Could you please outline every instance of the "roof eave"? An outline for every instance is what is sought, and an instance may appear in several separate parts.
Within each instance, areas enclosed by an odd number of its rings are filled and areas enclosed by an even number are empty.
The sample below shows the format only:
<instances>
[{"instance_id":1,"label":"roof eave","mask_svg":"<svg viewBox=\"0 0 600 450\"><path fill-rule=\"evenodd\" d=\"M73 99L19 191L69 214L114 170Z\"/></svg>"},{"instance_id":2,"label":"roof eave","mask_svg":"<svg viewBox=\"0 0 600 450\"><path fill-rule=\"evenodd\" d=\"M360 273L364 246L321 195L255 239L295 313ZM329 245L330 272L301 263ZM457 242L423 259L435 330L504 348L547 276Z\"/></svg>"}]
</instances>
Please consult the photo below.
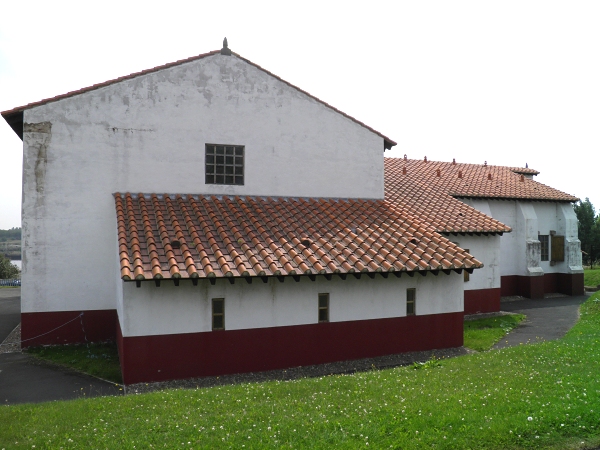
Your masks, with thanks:
<instances>
[{"instance_id":1,"label":"roof eave","mask_svg":"<svg viewBox=\"0 0 600 450\"><path fill-rule=\"evenodd\" d=\"M23 141L23 110L19 110L21 111L2 113L2 116L8 124L18 136Z\"/></svg>"},{"instance_id":2,"label":"roof eave","mask_svg":"<svg viewBox=\"0 0 600 450\"><path fill-rule=\"evenodd\" d=\"M571 197L571 199L563 198L539 198L533 197L501 196L479 195L470 195L450 193L448 194L457 199L462 198L484 199L493 200L520 201L550 202L567 203L574 203L580 201L580 199L575 197Z\"/></svg>"}]
</instances>

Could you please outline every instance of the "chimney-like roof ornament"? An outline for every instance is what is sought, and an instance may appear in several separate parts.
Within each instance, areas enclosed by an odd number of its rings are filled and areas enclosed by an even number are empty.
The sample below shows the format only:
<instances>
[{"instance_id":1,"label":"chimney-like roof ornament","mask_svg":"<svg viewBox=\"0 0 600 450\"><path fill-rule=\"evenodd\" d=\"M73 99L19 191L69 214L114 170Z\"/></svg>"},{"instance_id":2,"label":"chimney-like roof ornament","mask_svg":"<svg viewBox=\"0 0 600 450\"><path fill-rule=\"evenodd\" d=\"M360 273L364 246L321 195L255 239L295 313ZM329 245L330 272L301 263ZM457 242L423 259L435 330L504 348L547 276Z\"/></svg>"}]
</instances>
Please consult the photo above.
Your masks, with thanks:
<instances>
[{"instance_id":1,"label":"chimney-like roof ornament","mask_svg":"<svg viewBox=\"0 0 600 450\"><path fill-rule=\"evenodd\" d=\"M226 36L223 41L223 47L220 52L223 55L228 55L228 56L232 54L231 50L228 48L228 44Z\"/></svg>"}]
</instances>

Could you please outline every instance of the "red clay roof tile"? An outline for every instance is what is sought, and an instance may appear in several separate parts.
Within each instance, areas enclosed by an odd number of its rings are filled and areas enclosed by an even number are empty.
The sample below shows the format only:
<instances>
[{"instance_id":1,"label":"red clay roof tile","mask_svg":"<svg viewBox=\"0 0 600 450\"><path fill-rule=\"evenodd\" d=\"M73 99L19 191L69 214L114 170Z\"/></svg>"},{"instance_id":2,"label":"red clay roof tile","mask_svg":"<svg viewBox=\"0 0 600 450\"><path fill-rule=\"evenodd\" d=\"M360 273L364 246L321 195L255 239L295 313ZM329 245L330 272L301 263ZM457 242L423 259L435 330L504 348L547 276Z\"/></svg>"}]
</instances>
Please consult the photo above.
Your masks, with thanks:
<instances>
[{"instance_id":1,"label":"red clay roof tile","mask_svg":"<svg viewBox=\"0 0 600 450\"><path fill-rule=\"evenodd\" d=\"M483 266L476 259L432 230L403 216L392 203L384 200L351 200L197 196L124 194L116 193L115 197L121 265L121 275L124 280L183 278L278 276L344 273L458 269Z\"/></svg>"},{"instance_id":2,"label":"red clay roof tile","mask_svg":"<svg viewBox=\"0 0 600 450\"><path fill-rule=\"evenodd\" d=\"M385 198L396 205L405 215L417 218L439 232L488 233L499 233L510 232L511 228L460 201L456 198L492 198L574 202L577 198L524 177L523 174L534 175L540 173L532 169L499 166L468 164L443 162L394 158L385 158Z\"/></svg>"}]
</instances>

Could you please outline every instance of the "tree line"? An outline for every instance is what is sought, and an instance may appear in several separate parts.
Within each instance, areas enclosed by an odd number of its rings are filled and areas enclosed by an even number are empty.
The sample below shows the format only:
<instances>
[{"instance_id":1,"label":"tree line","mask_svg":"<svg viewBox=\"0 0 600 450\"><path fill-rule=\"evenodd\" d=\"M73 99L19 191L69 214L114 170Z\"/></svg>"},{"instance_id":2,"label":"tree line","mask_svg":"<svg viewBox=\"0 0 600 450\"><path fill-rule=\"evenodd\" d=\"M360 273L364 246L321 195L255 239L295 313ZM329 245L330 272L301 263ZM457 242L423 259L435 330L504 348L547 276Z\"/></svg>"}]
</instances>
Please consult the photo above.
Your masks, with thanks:
<instances>
[{"instance_id":1,"label":"tree line","mask_svg":"<svg viewBox=\"0 0 600 450\"><path fill-rule=\"evenodd\" d=\"M583 264L592 268L594 264L600 264L600 214L597 215L594 207L588 197L584 201L580 201L573 206L578 219L578 236L581 243L581 247L583 260Z\"/></svg>"},{"instance_id":2,"label":"tree line","mask_svg":"<svg viewBox=\"0 0 600 450\"><path fill-rule=\"evenodd\" d=\"M10 259L4 254L3 247L0 247L0 279L10 279L17 278L20 272L19 268L16 265L12 264ZM21 227L16 227L6 230L0 229L0 242L3 242L15 240L21 240ZM12 255L10 252L7 254Z\"/></svg>"},{"instance_id":3,"label":"tree line","mask_svg":"<svg viewBox=\"0 0 600 450\"><path fill-rule=\"evenodd\" d=\"M22 231L21 227L16 227L6 230L0 229L0 242L6 241L9 240L21 240L21 231Z\"/></svg>"}]
</instances>

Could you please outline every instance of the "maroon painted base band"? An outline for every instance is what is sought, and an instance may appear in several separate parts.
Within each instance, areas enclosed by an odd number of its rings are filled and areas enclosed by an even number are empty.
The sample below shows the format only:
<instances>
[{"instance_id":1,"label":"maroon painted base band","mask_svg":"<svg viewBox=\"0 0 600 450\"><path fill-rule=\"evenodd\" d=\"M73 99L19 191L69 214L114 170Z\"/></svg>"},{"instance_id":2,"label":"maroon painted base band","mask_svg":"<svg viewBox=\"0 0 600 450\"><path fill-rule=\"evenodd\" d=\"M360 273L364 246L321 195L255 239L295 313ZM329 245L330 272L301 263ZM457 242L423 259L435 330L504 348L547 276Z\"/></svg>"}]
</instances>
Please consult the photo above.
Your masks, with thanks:
<instances>
[{"instance_id":1,"label":"maroon painted base band","mask_svg":"<svg viewBox=\"0 0 600 450\"><path fill-rule=\"evenodd\" d=\"M531 299L543 298L546 293L560 293L573 296L578 295L583 295L584 289L583 274L550 273L542 276L535 276L531 277L525 276L501 276L501 296L507 296L520 295Z\"/></svg>"},{"instance_id":2,"label":"maroon painted base band","mask_svg":"<svg viewBox=\"0 0 600 450\"><path fill-rule=\"evenodd\" d=\"M494 288L492 289L470 290L464 290L464 314L470 314L496 312L500 311L501 288Z\"/></svg>"},{"instance_id":3,"label":"maroon painted base band","mask_svg":"<svg viewBox=\"0 0 600 450\"><path fill-rule=\"evenodd\" d=\"M41 345L51 345L113 340L113 342L116 338L117 315L116 310L90 310L86 311L72 311L25 313L21 313L21 330L22 348Z\"/></svg>"},{"instance_id":4,"label":"maroon painted base band","mask_svg":"<svg viewBox=\"0 0 600 450\"><path fill-rule=\"evenodd\" d=\"M124 382L126 384L270 370L379 356L414 351L463 346L463 312L444 314L358 321L340 322L241 330L228 330L199 333L134 337L123 337L119 326L117 339Z\"/></svg>"}]
</instances>

